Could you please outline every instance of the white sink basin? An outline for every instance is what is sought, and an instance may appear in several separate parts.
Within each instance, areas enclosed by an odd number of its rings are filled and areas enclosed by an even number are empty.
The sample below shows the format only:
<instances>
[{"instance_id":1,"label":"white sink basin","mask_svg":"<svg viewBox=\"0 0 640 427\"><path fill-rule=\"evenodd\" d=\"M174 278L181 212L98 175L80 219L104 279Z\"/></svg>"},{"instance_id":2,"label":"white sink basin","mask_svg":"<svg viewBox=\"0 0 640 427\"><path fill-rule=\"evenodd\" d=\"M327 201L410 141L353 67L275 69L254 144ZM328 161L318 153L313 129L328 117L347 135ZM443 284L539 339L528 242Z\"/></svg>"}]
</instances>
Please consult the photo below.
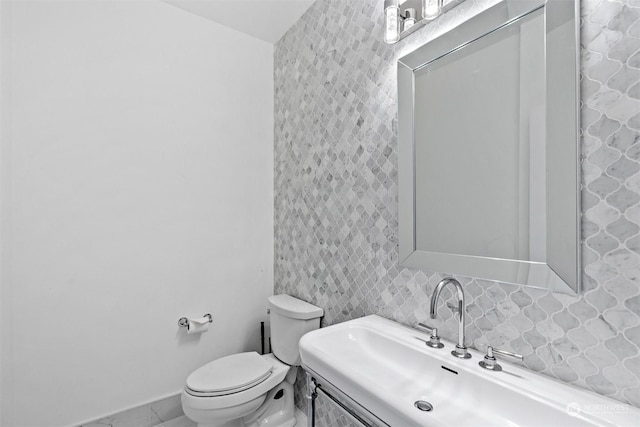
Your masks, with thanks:
<instances>
[{"instance_id":1,"label":"white sink basin","mask_svg":"<svg viewBox=\"0 0 640 427\"><path fill-rule=\"evenodd\" d=\"M483 369L478 364L484 356L471 349L472 359L461 360L449 355L454 345L446 341L444 349L434 349L424 345L429 335L374 315L335 325L308 333L300 340L300 352L303 367L309 372L332 385L392 427L428 426L541 426L550 427L627 426L638 427L640 423L640 409L624 404L543 376L501 360L503 372L494 372ZM413 404L419 400L427 401L434 407L430 412L419 411Z\"/></svg>"}]
</instances>

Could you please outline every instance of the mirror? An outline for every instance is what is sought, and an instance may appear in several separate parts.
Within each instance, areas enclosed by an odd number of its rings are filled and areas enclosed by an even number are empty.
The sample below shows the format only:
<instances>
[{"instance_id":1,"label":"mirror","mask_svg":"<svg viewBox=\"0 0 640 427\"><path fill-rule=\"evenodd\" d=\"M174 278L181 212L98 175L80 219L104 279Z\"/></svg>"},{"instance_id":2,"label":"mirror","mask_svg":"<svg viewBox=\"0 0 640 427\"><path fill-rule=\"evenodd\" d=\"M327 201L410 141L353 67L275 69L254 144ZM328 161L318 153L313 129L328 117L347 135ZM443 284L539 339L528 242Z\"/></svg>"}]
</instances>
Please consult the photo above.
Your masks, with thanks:
<instances>
[{"instance_id":1,"label":"mirror","mask_svg":"<svg viewBox=\"0 0 640 427\"><path fill-rule=\"evenodd\" d=\"M451 274L543 288L566 293L578 293L580 289L578 69L577 2L570 0L504 0L399 60L398 69L399 111L400 265Z\"/></svg>"}]
</instances>

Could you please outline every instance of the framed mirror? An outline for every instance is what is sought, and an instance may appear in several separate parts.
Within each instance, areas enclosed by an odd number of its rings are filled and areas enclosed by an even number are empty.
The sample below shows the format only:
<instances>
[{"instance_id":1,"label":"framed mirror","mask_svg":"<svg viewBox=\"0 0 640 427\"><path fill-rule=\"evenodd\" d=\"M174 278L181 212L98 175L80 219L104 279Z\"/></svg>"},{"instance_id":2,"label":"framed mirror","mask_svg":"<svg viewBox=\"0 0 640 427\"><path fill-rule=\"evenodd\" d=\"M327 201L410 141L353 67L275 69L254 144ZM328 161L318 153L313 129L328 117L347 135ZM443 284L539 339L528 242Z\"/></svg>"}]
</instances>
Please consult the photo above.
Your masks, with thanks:
<instances>
[{"instance_id":1,"label":"framed mirror","mask_svg":"<svg viewBox=\"0 0 640 427\"><path fill-rule=\"evenodd\" d=\"M573 0L504 0L400 59L398 64L399 176L400 266L575 293L580 291L579 93L578 2Z\"/></svg>"}]
</instances>

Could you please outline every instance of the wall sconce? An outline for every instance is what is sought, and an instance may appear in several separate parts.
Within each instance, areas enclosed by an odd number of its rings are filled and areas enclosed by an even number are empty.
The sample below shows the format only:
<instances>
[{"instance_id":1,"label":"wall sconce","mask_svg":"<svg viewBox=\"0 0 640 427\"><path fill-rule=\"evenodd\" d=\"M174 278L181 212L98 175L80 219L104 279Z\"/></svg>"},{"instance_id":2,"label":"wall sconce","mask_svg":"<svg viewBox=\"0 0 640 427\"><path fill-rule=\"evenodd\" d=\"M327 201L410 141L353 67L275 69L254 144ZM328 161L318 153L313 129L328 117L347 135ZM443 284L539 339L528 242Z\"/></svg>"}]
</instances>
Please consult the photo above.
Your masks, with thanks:
<instances>
[{"instance_id":1,"label":"wall sconce","mask_svg":"<svg viewBox=\"0 0 640 427\"><path fill-rule=\"evenodd\" d=\"M393 44L411 34L421 27L464 1L465 0L384 0L384 15L385 19L384 34L384 42L388 44Z\"/></svg>"}]
</instances>

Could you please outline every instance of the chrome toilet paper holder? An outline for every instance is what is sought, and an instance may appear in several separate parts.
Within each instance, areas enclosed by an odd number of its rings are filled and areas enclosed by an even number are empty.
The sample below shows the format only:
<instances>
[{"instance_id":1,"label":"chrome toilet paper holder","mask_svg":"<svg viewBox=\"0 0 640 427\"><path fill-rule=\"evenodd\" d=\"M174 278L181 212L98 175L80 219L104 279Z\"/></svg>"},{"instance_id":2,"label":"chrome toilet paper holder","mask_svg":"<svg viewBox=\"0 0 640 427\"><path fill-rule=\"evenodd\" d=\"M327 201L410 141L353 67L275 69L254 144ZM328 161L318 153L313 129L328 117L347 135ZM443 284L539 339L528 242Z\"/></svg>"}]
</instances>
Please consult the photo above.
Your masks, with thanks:
<instances>
[{"instance_id":1,"label":"chrome toilet paper holder","mask_svg":"<svg viewBox=\"0 0 640 427\"><path fill-rule=\"evenodd\" d=\"M181 327L188 327L189 323L189 319L186 317L181 317L178 321L178 325ZM208 317L209 321L209 323L213 323L213 319L211 314L206 314L202 316L204 317Z\"/></svg>"}]
</instances>

